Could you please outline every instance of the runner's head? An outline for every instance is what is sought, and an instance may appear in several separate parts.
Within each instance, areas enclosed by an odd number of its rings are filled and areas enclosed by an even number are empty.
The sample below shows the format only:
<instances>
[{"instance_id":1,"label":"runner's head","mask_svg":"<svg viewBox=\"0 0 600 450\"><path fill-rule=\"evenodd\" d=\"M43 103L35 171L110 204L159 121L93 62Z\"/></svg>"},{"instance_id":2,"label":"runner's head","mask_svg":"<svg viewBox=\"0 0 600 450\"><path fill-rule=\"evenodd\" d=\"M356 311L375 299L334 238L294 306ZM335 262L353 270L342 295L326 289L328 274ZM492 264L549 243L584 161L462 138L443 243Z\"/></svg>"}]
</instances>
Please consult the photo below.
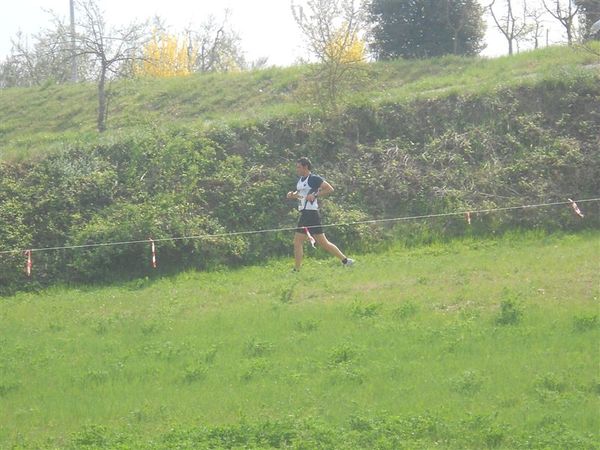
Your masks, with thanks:
<instances>
[{"instance_id":1,"label":"runner's head","mask_svg":"<svg viewBox=\"0 0 600 450\"><path fill-rule=\"evenodd\" d=\"M297 160L296 165L297 176L307 176L310 172L312 168L312 165L310 161L307 157L302 157Z\"/></svg>"}]
</instances>

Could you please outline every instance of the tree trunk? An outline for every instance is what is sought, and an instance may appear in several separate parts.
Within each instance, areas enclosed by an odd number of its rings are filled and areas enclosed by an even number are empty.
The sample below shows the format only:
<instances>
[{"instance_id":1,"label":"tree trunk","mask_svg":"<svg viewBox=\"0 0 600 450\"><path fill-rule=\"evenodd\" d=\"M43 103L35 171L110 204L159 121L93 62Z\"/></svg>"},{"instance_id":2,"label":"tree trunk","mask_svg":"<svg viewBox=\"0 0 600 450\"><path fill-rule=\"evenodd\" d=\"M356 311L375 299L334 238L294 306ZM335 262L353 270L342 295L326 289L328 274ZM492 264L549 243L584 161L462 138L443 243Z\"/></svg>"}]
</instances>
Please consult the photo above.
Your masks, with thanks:
<instances>
[{"instance_id":1,"label":"tree trunk","mask_svg":"<svg viewBox=\"0 0 600 450\"><path fill-rule=\"evenodd\" d=\"M98 84L98 114L97 127L100 134L106 130L106 125L105 121L106 115L106 93L105 89L106 77L106 66L103 64L101 68L101 72L100 77Z\"/></svg>"},{"instance_id":2,"label":"tree trunk","mask_svg":"<svg viewBox=\"0 0 600 450\"><path fill-rule=\"evenodd\" d=\"M509 55L512 56L513 54L513 41L512 39L508 39L509 49Z\"/></svg>"},{"instance_id":3,"label":"tree trunk","mask_svg":"<svg viewBox=\"0 0 600 450\"><path fill-rule=\"evenodd\" d=\"M77 56L75 54L76 41L75 32L75 19L74 4L74 0L70 0L70 25L71 47L71 82L78 82Z\"/></svg>"}]
</instances>

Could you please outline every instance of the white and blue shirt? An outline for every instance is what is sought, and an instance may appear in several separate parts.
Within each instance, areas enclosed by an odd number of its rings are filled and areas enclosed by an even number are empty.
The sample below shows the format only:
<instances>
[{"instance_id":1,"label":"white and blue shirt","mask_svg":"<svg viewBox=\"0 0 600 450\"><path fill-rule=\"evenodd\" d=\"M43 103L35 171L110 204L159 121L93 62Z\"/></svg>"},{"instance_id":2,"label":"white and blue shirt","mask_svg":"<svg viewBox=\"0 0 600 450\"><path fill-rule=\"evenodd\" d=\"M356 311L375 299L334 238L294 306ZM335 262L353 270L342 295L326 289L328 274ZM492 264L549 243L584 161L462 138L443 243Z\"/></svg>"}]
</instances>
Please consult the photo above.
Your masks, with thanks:
<instances>
[{"instance_id":1,"label":"white and blue shirt","mask_svg":"<svg viewBox=\"0 0 600 450\"><path fill-rule=\"evenodd\" d=\"M318 210L319 208L317 199L312 202L307 201L306 197L310 194L316 193L324 181L320 176L310 173L308 176L299 178L296 188L299 198L299 205L298 207L299 211L310 210Z\"/></svg>"}]
</instances>

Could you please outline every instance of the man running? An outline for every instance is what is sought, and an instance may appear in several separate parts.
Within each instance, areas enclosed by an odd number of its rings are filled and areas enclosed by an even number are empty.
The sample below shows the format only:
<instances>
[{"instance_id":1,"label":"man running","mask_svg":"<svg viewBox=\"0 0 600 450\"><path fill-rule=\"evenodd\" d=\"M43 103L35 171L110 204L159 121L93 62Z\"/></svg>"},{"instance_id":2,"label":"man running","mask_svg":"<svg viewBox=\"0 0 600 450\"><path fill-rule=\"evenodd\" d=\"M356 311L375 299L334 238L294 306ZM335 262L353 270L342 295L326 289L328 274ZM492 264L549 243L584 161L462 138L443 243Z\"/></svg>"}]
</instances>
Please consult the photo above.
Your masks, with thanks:
<instances>
[{"instance_id":1,"label":"man running","mask_svg":"<svg viewBox=\"0 0 600 450\"><path fill-rule=\"evenodd\" d=\"M308 158L302 157L296 163L296 168L297 174L300 178L296 187L296 191L288 192L287 199L297 199L299 203L300 216L297 229L295 233L294 245L295 263L295 271L299 271L302 265L303 253L303 244L309 237L306 230L308 230L318 244L329 253L338 258L347 267L353 264L354 260L348 258L341 252L337 246L327 240L322 228L317 197L323 197L328 195L334 191L333 187L327 182L317 175L311 173L312 165Z\"/></svg>"}]
</instances>

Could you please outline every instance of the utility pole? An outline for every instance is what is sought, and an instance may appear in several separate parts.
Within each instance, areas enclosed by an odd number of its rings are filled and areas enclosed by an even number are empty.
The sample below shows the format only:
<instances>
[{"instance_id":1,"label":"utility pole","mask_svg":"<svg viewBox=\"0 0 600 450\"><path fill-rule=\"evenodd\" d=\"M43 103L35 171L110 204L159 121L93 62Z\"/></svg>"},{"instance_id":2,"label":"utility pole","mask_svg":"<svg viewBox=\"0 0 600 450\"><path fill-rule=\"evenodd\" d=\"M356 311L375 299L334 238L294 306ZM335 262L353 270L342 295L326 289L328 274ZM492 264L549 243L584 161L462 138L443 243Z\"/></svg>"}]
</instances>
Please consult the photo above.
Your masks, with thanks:
<instances>
[{"instance_id":1,"label":"utility pole","mask_svg":"<svg viewBox=\"0 0 600 450\"><path fill-rule=\"evenodd\" d=\"M72 53L71 60L71 81L75 83L78 81L78 74L77 61L75 51L76 42L75 41L75 15L74 0L70 0L70 22L71 44L71 49Z\"/></svg>"}]
</instances>

